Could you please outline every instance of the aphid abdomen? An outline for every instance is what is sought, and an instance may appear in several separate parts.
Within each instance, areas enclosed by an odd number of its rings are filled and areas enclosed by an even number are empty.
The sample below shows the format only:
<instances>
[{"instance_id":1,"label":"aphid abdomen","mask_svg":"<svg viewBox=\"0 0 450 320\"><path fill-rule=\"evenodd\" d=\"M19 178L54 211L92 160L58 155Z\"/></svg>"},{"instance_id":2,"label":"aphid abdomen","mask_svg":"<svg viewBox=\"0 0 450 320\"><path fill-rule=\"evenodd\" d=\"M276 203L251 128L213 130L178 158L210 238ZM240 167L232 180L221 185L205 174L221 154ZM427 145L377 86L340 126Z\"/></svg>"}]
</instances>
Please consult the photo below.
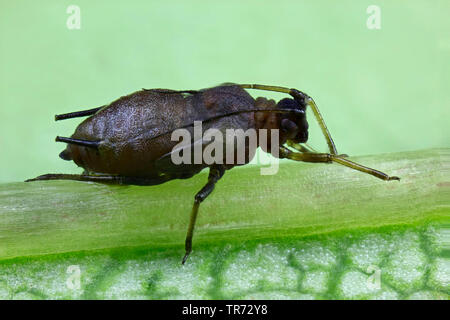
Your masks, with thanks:
<instances>
[{"instance_id":1,"label":"aphid abdomen","mask_svg":"<svg viewBox=\"0 0 450 320\"><path fill-rule=\"evenodd\" d=\"M164 166L155 167L155 161L170 153L178 142L171 140L172 131L184 127L192 132L194 121L202 121L203 134L209 128L219 129L225 137L226 129L238 129L247 130L255 127L254 116L251 112L222 117L211 121L207 120L219 115L241 110L250 110L254 108L254 99L243 89L238 86L222 86L203 90L192 94L182 94L159 89L138 91L115 101L81 123L71 138L92 141L101 141L98 150L70 144L62 154L66 159L71 159L79 166L89 171L127 176L146 177L153 177L161 174L174 172L181 176L189 176L207 166L208 164L178 167L169 161L164 161Z\"/></svg>"},{"instance_id":2,"label":"aphid abdomen","mask_svg":"<svg viewBox=\"0 0 450 320\"><path fill-rule=\"evenodd\" d=\"M139 91L115 101L101 111L82 122L77 128L72 138L82 139L101 142L98 151L74 145L68 145L67 150L63 155L72 158L76 164L90 171L128 176L154 176L158 174L153 167L153 162L163 154L171 147L170 135L166 135L152 139L147 138L164 132L183 121L173 116L176 110L188 108L186 99L180 94L167 95L150 91Z\"/></svg>"}]
</instances>

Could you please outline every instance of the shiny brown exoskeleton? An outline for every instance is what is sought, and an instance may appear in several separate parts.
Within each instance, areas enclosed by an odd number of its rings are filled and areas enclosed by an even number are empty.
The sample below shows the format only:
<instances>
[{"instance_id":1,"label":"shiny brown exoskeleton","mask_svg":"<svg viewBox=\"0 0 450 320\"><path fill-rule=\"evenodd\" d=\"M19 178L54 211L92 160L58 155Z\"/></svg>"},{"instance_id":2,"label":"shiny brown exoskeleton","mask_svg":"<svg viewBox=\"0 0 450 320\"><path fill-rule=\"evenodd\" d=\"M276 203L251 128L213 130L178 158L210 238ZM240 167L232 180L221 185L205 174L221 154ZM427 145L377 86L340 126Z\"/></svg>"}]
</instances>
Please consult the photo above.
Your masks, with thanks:
<instances>
[{"instance_id":1,"label":"shiny brown exoskeleton","mask_svg":"<svg viewBox=\"0 0 450 320\"><path fill-rule=\"evenodd\" d=\"M357 164L346 159L344 155L338 155L333 141L314 101L306 94L298 90L275 86L224 84L216 87L200 90L177 91L164 89L144 89L122 97L107 106L55 116L56 120L88 116L76 129L71 138L57 137L56 141L67 142L67 147L59 156L65 160L72 160L86 171L81 175L65 174L46 174L26 181L62 179L126 185L157 185L173 179L183 179L192 177L206 167L210 169L207 184L196 194L185 244L186 252L182 262L185 262L192 249L192 238L199 205L213 190L216 183L226 171L236 165L248 163L258 146L277 157L306 162L336 162L346 166L375 176L384 180L399 180L399 177L391 177L379 171ZM273 130L278 130L278 148L274 152L270 143L251 145L245 144L245 161L217 161L216 163L176 164L170 158L179 141L172 141L171 136L176 129L184 128L192 133L195 121L202 121L202 131L213 128L224 132L228 129L267 129L268 137ZM330 153L316 153L303 144L308 140L308 125L305 112L307 105L311 108L327 141ZM280 92L288 94L293 98L284 98L278 102L264 98L253 99L245 89L255 89ZM200 141L203 149L208 143ZM192 145L199 142L193 140Z\"/></svg>"}]
</instances>

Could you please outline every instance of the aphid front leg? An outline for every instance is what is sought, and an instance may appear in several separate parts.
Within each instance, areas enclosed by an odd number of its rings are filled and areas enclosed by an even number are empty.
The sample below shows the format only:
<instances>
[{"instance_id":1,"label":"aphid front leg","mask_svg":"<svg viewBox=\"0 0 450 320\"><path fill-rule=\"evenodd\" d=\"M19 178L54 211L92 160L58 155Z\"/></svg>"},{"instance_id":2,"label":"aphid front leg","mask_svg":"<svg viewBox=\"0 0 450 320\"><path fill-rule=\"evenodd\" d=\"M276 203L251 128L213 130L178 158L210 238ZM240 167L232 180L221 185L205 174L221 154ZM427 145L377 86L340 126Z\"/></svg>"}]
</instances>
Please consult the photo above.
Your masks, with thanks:
<instances>
[{"instance_id":1,"label":"aphid front leg","mask_svg":"<svg viewBox=\"0 0 450 320\"><path fill-rule=\"evenodd\" d=\"M293 142L292 140L288 140L286 143L286 144L294 149L303 153L318 153L313 148L305 143L306 144L301 144ZM339 154L338 156L341 157L346 158L349 156L346 154Z\"/></svg>"},{"instance_id":2,"label":"aphid front leg","mask_svg":"<svg viewBox=\"0 0 450 320\"><path fill-rule=\"evenodd\" d=\"M343 158L342 156L325 153L306 153L294 152L284 147L280 147L280 158L285 158L297 161L318 163L320 162L324 163L328 163L335 162L348 167L374 176L378 178L386 181L393 180L400 180L400 178L395 176L390 176L386 174L375 169L370 168L351 161Z\"/></svg>"},{"instance_id":3,"label":"aphid front leg","mask_svg":"<svg viewBox=\"0 0 450 320\"><path fill-rule=\"evenodd\" d=\"M185 256L183 257L182 264L184 264L192 250L192 242L193 234L198 213L199 206L202 201L206 199L206 198L214 189L216 182L223 176L225 172L225 167L218 165L216 166L210 167L210 173L209 171L208 181L204 187L195 195L194 204L191 213L189 225L185 242Z\"/></svg>"},{"instance_id":4,"label":"aphid front leg","mask_svg":"<svg viewBox=\"0 0 450 320\"><path fill-rule=\"evenodd\" d=\"M295 143L290 140L289 140L285 143L289 146L303 153L310 153L315 152L311 147L303 145L304 144Z\"/></svg>"}]
</instances>

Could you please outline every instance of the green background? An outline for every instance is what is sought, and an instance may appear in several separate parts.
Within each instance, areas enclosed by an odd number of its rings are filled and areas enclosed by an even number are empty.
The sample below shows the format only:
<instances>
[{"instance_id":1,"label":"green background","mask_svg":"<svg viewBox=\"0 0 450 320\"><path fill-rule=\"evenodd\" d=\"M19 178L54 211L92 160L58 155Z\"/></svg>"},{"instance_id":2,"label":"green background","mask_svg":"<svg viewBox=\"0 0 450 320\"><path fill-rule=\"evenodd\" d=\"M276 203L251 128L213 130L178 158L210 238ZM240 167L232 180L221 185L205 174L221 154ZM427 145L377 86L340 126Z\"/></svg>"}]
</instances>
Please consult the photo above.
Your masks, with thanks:
<instances>
[{"instance_id":1,"label":"green background","mask_svg":"<svg viewBox=\"0 0 450 320\"><path fill-rule=\"evenodd\" d=\"M352 155L371 154L449 146L448 121L449 117L450 39L450 1L354 1L170 1L2 1L0 12L0 181L18 181L48 172L80 172L74 164L60 160L57 155L65 146L54 142L55 135L70 136L79 120L71 120L55 123L52 115L103 105L143 87L148 88L198 89L227 82L272 84L299 88L315 98L340 151ZM67 8L72 3L81 8L81 30L69 30L66 26ZM381 30L369 30L366 25L368 17L366 10L369 5L378 5L381 9ZM254 96L269 94L254 91Z\"/></svg>"}]
</instances>

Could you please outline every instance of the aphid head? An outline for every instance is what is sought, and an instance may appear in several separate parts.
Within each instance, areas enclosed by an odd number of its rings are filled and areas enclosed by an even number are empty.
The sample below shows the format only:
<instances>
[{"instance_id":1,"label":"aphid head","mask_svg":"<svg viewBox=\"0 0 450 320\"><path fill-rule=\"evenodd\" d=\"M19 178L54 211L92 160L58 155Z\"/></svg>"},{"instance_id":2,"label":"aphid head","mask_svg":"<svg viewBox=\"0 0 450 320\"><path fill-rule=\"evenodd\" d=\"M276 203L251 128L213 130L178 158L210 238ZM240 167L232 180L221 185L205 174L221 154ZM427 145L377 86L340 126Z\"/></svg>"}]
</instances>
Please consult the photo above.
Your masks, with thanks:
<instances>
[{"instance_id":1,"label":"aphid head","mask_svg":"<svg viewBox=\"0 0 450 320\"><path fill-rule=\"evenodd\" d=\"M277 107L281 109L291 109L296 111L291 113L286 113L282 115L281 124L281 130L288 135L288 139L296 143L305 143L308 139L308 123L306 117L306 104L304 101L300 101L289 98L284 98L278 102Z\"/></svg>"}]
</instances>

